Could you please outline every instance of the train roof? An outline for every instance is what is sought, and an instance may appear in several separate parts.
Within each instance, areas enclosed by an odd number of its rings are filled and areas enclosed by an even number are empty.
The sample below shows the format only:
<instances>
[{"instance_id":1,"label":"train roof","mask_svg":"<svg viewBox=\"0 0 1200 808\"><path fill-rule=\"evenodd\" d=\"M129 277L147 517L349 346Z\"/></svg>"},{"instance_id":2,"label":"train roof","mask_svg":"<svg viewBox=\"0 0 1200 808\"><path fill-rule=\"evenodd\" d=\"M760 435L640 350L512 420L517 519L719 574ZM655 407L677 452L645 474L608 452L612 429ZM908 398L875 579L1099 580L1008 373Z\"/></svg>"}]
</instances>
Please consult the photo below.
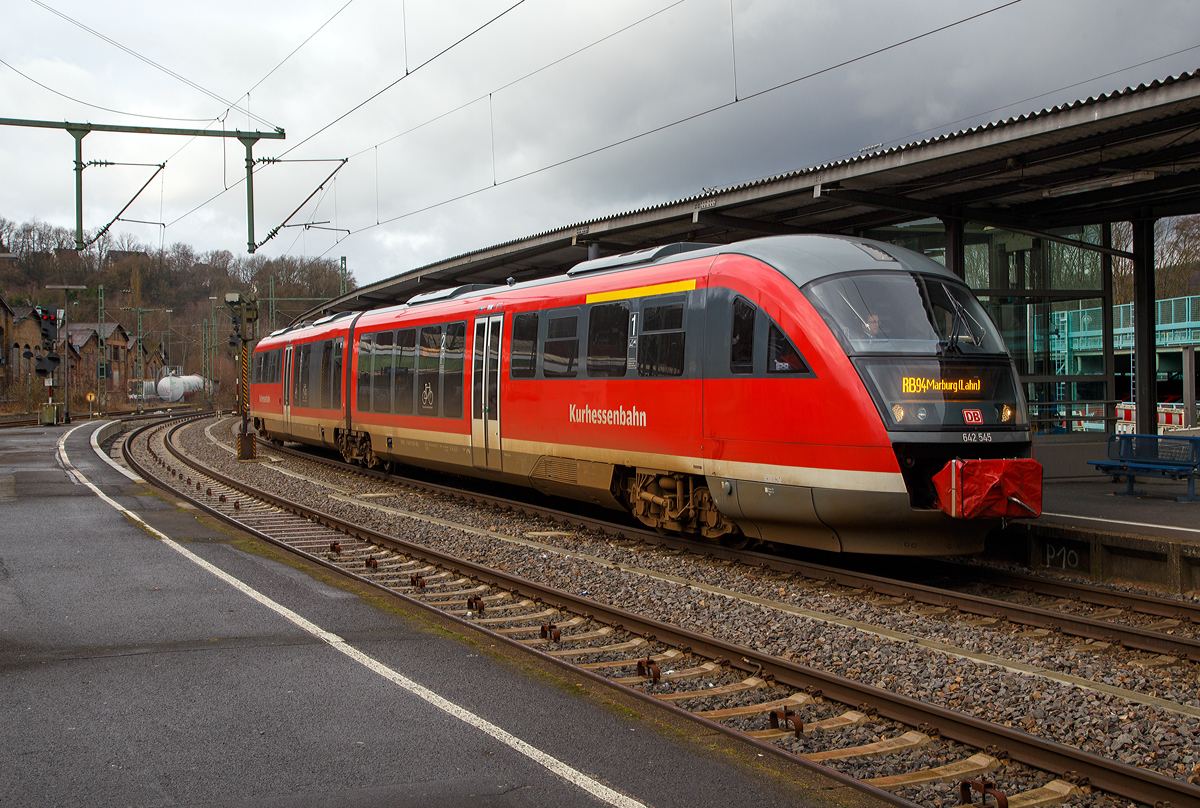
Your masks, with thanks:
<instances>
[{"instance_id":1,"label":"train roof","mask_svg":"<svg viewBox=\"0 0 1200 808\"><path fill-rule=\"evenodd\" d=\"M477 298L514 293L614 273L620 273L722 255L740 255L750 257L779 271L799 288L816 279L845 272L871 270L920 272L939 275L958 284L962 282L941 264L921 254L903 247L871 240L840 235L806 234L763 237L724 245L680 243L583 262L572 267L566 274L505 285L473 284L441 289L417 296L404 303L364 312L346 311L272 332L265 341L275 337L308 335L356 314L371 316L429 306L433 313L442 307L436 304L457 303Z\"/></svg>"},{"instance_id":2,"label":"train roof","mask_svg":"<svg viewBox=\"0 0 1200 808\"><path fill-rule=\"evenodd\" d=\"M745 240L727 245L679 244L597 259L576 265L567 274L572 278L595 271L629 269L717 255L745 255L777 269L799 287L819 278L844 272L869 269L887 269L938 274L955 281L960 280L941 264L921 254L903 247L871 240L839 235L809 234L776 236ZM547 280L562 280L561 276ZM532 280L529 285L540 283Z\"/></svg>"}]
</instances>

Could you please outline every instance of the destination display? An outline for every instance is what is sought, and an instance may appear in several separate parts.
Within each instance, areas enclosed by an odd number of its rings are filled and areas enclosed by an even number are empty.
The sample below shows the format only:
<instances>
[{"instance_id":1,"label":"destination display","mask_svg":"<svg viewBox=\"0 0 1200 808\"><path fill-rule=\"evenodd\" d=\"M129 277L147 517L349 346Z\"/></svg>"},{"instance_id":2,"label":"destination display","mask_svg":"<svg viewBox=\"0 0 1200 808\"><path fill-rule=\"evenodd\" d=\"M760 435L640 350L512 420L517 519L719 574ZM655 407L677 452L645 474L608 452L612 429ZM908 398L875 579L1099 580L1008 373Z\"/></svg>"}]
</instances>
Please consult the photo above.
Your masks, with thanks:
<instances>
[{"instance_id":1,"label":"destination display","mask_svg":"<svg viewBox=\"0 0 1200 808\"><path fill-rule=\"evenodd\" d=\"M855 363L891 429L935 429L1025 428L1024 411L1009 363L981 363L940 359L875 359L857 358Z\"/></svg>"},{"instance_id":2,"label":"destination display","mask_svg":"<svg viewBox=\"0 0 1200 808\"><path fill-rule=\"evenodd\" d=\"M901 377L901 385L903 394L920 396L931 394L940 397L960 398L965 396L978 395L982 389L982 382L980 378L936 378L925 376L906 375Z\"/></svg>"}]
</instances>

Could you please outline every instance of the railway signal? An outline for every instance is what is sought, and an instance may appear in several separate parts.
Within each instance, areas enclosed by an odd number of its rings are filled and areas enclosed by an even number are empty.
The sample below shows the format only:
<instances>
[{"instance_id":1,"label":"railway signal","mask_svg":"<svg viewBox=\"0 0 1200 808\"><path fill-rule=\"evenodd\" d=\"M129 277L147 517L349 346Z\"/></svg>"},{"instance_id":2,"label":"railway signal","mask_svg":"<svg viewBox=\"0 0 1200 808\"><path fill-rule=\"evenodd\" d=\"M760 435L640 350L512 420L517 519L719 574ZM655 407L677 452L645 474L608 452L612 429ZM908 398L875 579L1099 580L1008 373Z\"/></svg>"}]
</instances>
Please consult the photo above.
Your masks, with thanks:
<instances>
[{"instance_id":1,"label":"railway signal","mask_svg":"<svg viewBox=\"0 0 1200 808\"><path fill-rule=\"evenodd\" d=\"M60 358L54 349L57 341L58 329L58 313L56 308L52 306L37 306L35 310L35 316L39 322L43 353L38 359L35 369L37 375L44 378L53 373L60 362Z\"/></svg>"},{"instance_id":2,"label":"railway signal","mask_svg":"<svg viewBox=\"0 0 1200 808\"><path fill-rule=\"evenodd\" d=\"M230 292L225 294L225 304L230 311L234 330L229 342L231 349L240 346L239 354L240 368L238 400L238 409L242 419L242 424L238 442L238 460L256 460L256 449L253 435L249 434L249 344L252 338L252 325L258 321L258 307L256 295L244 295L239 292Z\"/></svg>"},{"instance_id":3,"label":"railway signal","mask_svg":"<svg viewBox=\"0 0 1200 808\"><path fill-rule=\"evenodd\" d=\"M58 313L55 306L39 306L34 308L39 322L44 350L52 350L58 334Z\"/></svg>"}]
</instances>

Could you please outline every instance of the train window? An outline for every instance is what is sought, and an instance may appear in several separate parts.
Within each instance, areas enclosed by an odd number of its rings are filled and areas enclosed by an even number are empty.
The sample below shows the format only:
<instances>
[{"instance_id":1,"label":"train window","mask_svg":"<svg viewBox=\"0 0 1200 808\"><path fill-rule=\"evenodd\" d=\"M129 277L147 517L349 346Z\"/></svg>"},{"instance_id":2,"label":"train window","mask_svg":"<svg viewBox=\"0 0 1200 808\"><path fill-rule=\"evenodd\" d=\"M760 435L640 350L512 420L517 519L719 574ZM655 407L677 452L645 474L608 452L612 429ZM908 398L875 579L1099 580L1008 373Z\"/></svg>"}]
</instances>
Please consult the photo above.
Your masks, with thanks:
<instances>
[{"instance_id":1,"label":"train window","mask_svg":"<svg viewBox=\"0 0 1200 808\"><path fill-rule=\"evenodd\" d=\"M266 355L265 353L255 354L253 358L251 382L257 384L262 382L262 373L263 361Z\"/></svg>"},{"instance_id":2,"label":"train window","mask_svg":"<svg viewBox=\"0 0 1200 808\"><path fill-rule=\"evenodd\" d=\"M538 316L537 312L516 314L513 319L511 348L510 353L511 378L534 378L536 370L537 358L537 344Z\"/></svg>"},{"instance_id":3,"label":"train window","mask_svg":"<svg viewBox=\"0 0 1200 808\"><path fill-rule=\"evenodd\" d=\"M395 389L394 397L395 401L395 413L405 415L411 415L413 411L415 380L416 352L416 329L407 329L398 332L397 337L398 363L396 368Z\"/></svg>"},{"instance_id":4,"label":"train window","mask_svg":"<svg viewBox=\"0 0 1200 808\"><path fill-rule=\"evenodd\" d=\"M374 339L374 334L359 335L358 346L356 401L356 409L361 412L370 412L371 404L371 372L372 350Z\"/></svg>"},{"instance_id":5,"label":"train window","mask_svg":"<svg viewBox=\"0 0 1200 808\"><path fill-rule=\"evenodd\" d=\"M282 350L278 349L268 353L268 366L266 376L267 383L277 384L280 380L280 369Z\"/></svg>"},{"instance_id":6,"label":"train window","mask_svg":"<svg viewBox=\"0 0 1200 808\"><path fill-rule=\"evenodd\" d=\"M679 330L683 328L683 317L684 307L682 302L668 305L643 306L642 332Z\"/></svg>"},{"instance_id":7,"label":"train window","mask_svg":"<svg viewBox=\"0 0 1200 808\"><path fill-rule=\"evenodd\" d=\"M327 388L324 384L324 374L325 351L323 342L316 342L309 345L309 367L310 373L308 381L309 401L308 406L312 408L327 408L326 392Z\"/></svg>"},{"instance_id":8,"label":"train window","mask_svg":"<svg viewBox=\"0 0 1200 808\"><path fill-rule=\"evenodd\" d=\"M321 345L319 381L321 400L320 407L327 410L331 408L331 376L332 370L331 366L333 349L333 340L325 340Z\"/></svg>"},{"instance_id":9,"label":"train window","mask_svg":"<svg viewBox=\"0 0 1200 808\"><path fill-rule=\"evenodd\" d=\"M294 374L294 384L292 405L303 408L309 406L308 400L310 347L308 343L296 347L296 370Z\"/></svg>"},{"instance_id":10,"label":"train window","mask_svg":"<svg viewBox=\"0 0 1200 808\"><path fill-rule=\"evenodd\" d=\"M393 345L394 341L394 332L387 331L376 334L372 365L372 412L387 413L391 412L392 383L394 363Z\"/></svg>"},{"instance_id":11,"label":"train window","mask_svg":"<svg viewBox=\"0 0 1200 808\"><path fill-rule=\"evenodd\" d=\"M637 351L638 376L683 376L685 361L685 334L683 330L684 312L684 302L664 305L643 306L642 321L642 334L638 336Z\"/></svg>"},{"instance_id":12,"label":"train window","mask_svg":"<svg viewBox=\"0 0 1200 808\"><path fill-rule=\"evenodd\" d=\"M483 418L483 408L484 362L487 332L487 322L485 318L477 318L475 322L475 330L473 346L473 398L472 419L479 419Z\"/></svg>"},{"instance_id":13,"label":"train window","mask_svg":"<svg viewBox=\"0 0 1200 808\"><path fill-rule=\"evenodd\" d=\"M771 323L769 328L767 366L767 374L778 374L809 373L809 368L789 339L775 324Z\"/></svg>"},{"instance_id":14,"label":"train window","mask_svg":"<svg viewBox=\"0 0 1200 808\"><path fill-rule=\"evenodd\" d=\"M578 343L577 332L577 315L553 318L548 321L547 336L543 348L543 372L546 377L574 378L577 373Z\"/></svg>"},{"instance_id":15,"label":"train window","mask_svg":"<svg viewBox=\"0 0 1200 808\"><path fill-rule=\"evenodd\" d=\"M499 404L498 400L500 371L500 348L502 323L498 318L492 320L489 326L490 330L487 349L488 357L487 378L485 382L487 402L487 410L494 421L499 415Z\"/></svg>"},{"instance_id":16,"label":"train window","mask_svg":"<svg viewBox=\"0 0 1200 808\"><path fill-rule=\"evenodd\" d=\"M629 327L629 302L622 302L594 305L589 316L587 366L588 375L595 377L622 377L626 375Z\"/></svg>"},{"instance_id":17,"label":"train window","mask_svg":"<svg viewBox=\"0 0 1200 808\"><path fill-rule=\"evenodd\" d=\"M464 386L466 322L448 323L446 330L443 383L443 417L461 418L463 411L463 394Z\"/></svg>"},{"instance_id":18,"label":"train window","mask_svg":"<svg viewBox=\"0 0 1200 808\"><path fill-rule=\"evenodd\" d=\"M731 347L730 360L730 373L736 375L753 374L753 353L755 322L757 307L743 298L739 297L734 300L730 343Z\"/></svg>"},{"instance_id":19,"label":"train window","mask_svg":"<svg viewBox=\"0 0 1200 808\"><path fill-rule=\"evenodd\" d=\"M329 409L340 410L342 406L342 388L344 380L343 353L344 340L340 337L332 342L330 366L330 404Z\"/></svg>"},{"instance_id":20,"label":"train window","mask_svg":"<svg viewBox=\"0 0 1200 808\"><path fill-rule=\"evenodd\" d=\"M438 395L440 384L441 351L443 338L443 329L441 325L420 328L420 350L417 369L417 414L425 416L436 416L438 412Z\"/></svg>"}]
</instances>

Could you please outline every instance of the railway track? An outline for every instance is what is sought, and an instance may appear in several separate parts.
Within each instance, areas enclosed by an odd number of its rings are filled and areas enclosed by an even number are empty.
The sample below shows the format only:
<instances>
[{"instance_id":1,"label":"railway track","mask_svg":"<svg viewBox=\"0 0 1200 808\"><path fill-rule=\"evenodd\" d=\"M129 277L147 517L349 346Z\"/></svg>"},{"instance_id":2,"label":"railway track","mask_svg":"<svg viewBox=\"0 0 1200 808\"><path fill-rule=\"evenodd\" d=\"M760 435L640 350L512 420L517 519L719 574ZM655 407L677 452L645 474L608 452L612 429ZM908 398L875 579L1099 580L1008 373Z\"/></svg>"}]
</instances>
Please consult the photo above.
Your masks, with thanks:
<instances>
[{"instance_id":1,"label":"railway track","mask_svg":"<svg viewBox=\"0 0 1200 808\"><path fill-rule=\"evenodd\" d=\"M241 527L317 561L471 623L509 641L536 648L563 663L572 662L659 703L671 703L777 754L798 750L810 760L863 770L853 762L873 758L888 760L934 743L944 746L944 765L874 774L863 779L875 786L909 791L925 782L982 779L1006 757L1055 774L1071 772L1071 779L1129 799L1150 803L1200 804L1200 790L1186 782L1094 755L980 718L960 713L600 602L391 536L249 486L187 460L160 428L145 428L150 466L142 473L169 480L171 488ZM1023 795L1010 794L1010 805L1034 805L1060 801L1077 789L1071 782L1054 779ZM866 743L837 746L838 734L886 718L876 729L890 733ZM127 441L126 455L132 465L139 465ZM799 563L770 557L770 565ZM778 571L791 576L796 569Z\"/></svg>"},{"instance_id":2,"label":"railway track","mask_svg":"<svg viewBox=\"0 0 1200 808\"><path fill-rule=\"evenodd\" d=\"M169 417L173 414L179 414L178 408L161 411L147 412L139 414L134 411L111 412L106 415L107 420L120 420L128 422L134 422L159 418ZM40 425L40 419L35 417L16 419L0 421L0 429L36 426ZM78 413L72 413L76 421L88 420Z\"/></svg>"},{"instance_id":3,"label":"railway track","mask_svg":"<svg viewBox=\"0 0 1200 808\"><path fill-rule=\"evenodd\" d=\"M939 577L955 582L955 587L937 586L765 553L730 548L657 532L480 491L473 491L364 468L319 455L260 441L263 450L323 464L344 472L411 487L511 511L518 511L623 538L798 575L889 598L899 598L933 608L930 617L942 616L938 609L1062 633L1089 641L1096 651L1116 645L1154 655L1147 665L1171 665L1182 659L1200 663L1200 636L1190 632L1200 624L1200 603L1022 574L961 563L922 560L925 578ZM1005 590L999 593L983 594L960 590L973 586ZM1012 593L1028 593L1033 598L1009 599ZM1153 618L1136 622L1139 615Z\"/></svg>"}]
</instances>

